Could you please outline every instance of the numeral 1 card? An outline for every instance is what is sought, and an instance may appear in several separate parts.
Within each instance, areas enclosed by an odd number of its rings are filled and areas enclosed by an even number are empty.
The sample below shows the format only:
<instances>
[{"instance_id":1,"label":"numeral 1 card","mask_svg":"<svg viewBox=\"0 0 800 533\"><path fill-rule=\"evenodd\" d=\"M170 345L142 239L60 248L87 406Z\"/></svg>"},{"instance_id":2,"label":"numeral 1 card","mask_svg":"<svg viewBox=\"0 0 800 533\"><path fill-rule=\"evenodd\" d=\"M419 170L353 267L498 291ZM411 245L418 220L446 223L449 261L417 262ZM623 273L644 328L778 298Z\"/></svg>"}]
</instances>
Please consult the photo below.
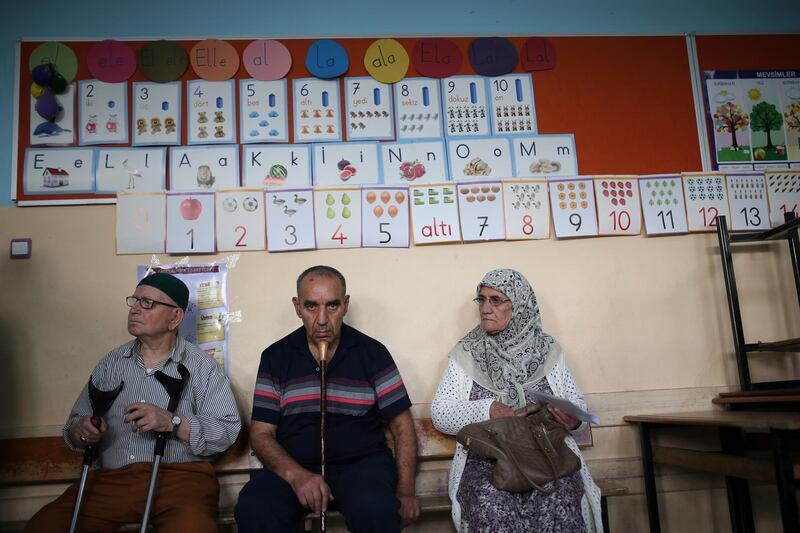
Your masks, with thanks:
<instances>
[{"instance_id":1,"label":"numeral 1 card","mask_svg":"<svg viewBox=\"0 0 800 533\"><path fill-rule=\"evenodd\" d=\"M506 240L550 239L550 210L547 184L545 180L516 180L502 182L505 218Z\"/></svg>"},{"instance_id":2,"label":"numeral 1 card","mask_svg":"<svg viewBox=\"0 0 800 533\"><path fill-rule=\"evenodd\" d=\"M309 188L301 188L299 189L267 190L265 203L267 223L267 248L269 252L277 252L316 249L314 218L313 190Z\"/></svg>"},{"instance_id":3,"label":"numeral 1 card","mask_svg":"<svg viewBox=\"0 0 800 533\"><path fill-rule=\"evenodd\" d=\"M595 194L597 205L599 235L637 235L641 234L642 221L639 194L639 185L635 176L599 176L594 179Z\"/></svg>"},{"instance_id":4,"label":"numeral 1 card","mask_svg":"<svg viewBox=\"0 0 800 533\"><path fill-rule=\"evenodd\" d=\"M464 182L456 184L458 193L459 215L462 237L464 242L478 241L501 240L505 239L505 230L503 208L503 193L500 181L485 181L483 182Z\"/></svg>"},{"instance_id":5,"label":"numeral 1 card","mask_svg":"<svg viewBox=\"0 0 800 533\"><path fill-rule=\"evenodd\" d=\"M651 175L639 177L641 202L648 236L687 233L688 229L681 176L677 174L668 174L666 175Z\"/></svg>"},{"instance_id":6,"label":"numeral 1 card","mask_svg":"<svg viewBox=\"0 0 800 533\"><path fill-rule=\"evenodd\" d=\"M549 183L551 204L556 235L559 238L598 236L598 229L594 193L591 179L573 179L571 180L554 180Z\"/></svg>"},{"instance_id":7,"label":"numeral 1 card","mask_svg":"<svg viewBox=\"0 0 800 533\"><path fill-rule=\"evenodd\" d=\"M685 200L687 208L688 227L690 232L702 232L715 231L717 224L717 216L722 215L726 216L727 224L730 230L730 219L723 173L682 173Z\"/></svg>"},{"instance_id":8,"label":"numeral 1 card","mask_svg":"<svg viewBox=\"0 0 800 533\"><path fill-rule=\"evenodd\" d=\"M263 189L227 189L216 192L216 230L218 251L241 251L266 250L264 195Z\"/></svg>"},{"instance_id":9,"label":"numeral 1 card","mask_svg":"<svg viewBox=\"0 0 800 533\"><path fill-rule=\"evenodd\" d=\"M361 192L359 188L318 188L314 190L315 212L315 224L317 245L318 249L335 248L356 248L361 247Z\"/></svg>"},{"instance_id":10,"label":"numeral 1 card","mask_svg":"<svg viewBox=\"0 0 800 533\"><path fill-rule=\"evenodd\" d=\"M397 248L408 247L410 238L409 227L408 189L404 187L363 187L362 192L362 246L367 247L390 247Z\"/></svg>"},{"instance_id":11,"label":"numeral 1 card","mask_svg":"<svg viewBox=\"0 0 800 533\"><path fill-rule=\"evenodd\" d=\"M727 190L731 212L731 223L733 231L750 231L765 230L770 228L769 211L764 173L752 173L730 174L726 175Z\"/></svg>"},{"instance_id":12,"label":"numeral 1 card","mask_svg":"<svg viewBox=\"0 0 800 533\"><path fill-rule=\"evenodd\" d=\"M167 221L166 252L172 254L178 254L215 253L215 201L214 193L210 191L193 193L171 192L167 193Z\"/></svg>"}]
</instances>

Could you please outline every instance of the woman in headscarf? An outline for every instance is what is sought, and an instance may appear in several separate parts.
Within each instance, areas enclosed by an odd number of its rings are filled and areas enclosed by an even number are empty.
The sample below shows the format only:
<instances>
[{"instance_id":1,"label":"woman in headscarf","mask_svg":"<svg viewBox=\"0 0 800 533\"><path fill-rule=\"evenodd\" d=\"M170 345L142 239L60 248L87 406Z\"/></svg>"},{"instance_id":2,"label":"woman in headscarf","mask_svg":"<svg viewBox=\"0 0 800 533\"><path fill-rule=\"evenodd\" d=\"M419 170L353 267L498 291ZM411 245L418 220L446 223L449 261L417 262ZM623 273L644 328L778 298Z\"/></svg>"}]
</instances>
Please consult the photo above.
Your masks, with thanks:
<instances>
[{"instance_id":1,"label":"woman in headscarf","mask_svg":"<svg viewBox=\"0 0 800 533\"><path fill-rule=\"evenodd\" d=\"M585 410L585 402L566 364L561 348L554 338L542 331L539 307L531 286L521 273L509 269L498 269L487 273L479 284L475 300L480 311L480 324L467 333L450 352L448 365L432 404L432 422L442 433L455 434L467 424L505 416L515 416L531 402L531 392L538 391L564 398ZM551 494L537 491L513 493L495 488L490 481L493 463L469 452L458 443L448 479L454 525L459 531L494 532L602 532L599 488L595 485L573 437L569 434L565 443L581 460L581 470L559 480L558 489ZM584 431L587 425L554 407L547 406L555 420L573 434ZM556 483L550 482L544 488L553 488Z\"/></svg>"}]
</instances>

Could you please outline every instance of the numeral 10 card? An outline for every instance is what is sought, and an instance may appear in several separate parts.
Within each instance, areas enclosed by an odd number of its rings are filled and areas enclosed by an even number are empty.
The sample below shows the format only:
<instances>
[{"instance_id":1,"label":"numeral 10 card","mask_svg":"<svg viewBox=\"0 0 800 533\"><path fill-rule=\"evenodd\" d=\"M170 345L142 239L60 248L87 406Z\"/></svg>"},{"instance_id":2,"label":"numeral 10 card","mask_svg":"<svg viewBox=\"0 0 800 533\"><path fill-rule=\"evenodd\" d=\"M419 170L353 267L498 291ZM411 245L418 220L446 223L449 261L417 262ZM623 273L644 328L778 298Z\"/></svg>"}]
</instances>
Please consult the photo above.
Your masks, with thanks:
<instances>
[{"instance_id":1,"label":"numeral 10 card","mask_svg":"<svg viewBox=\"0 0 800 533\"><path fill-rule=\"evenodd\" d=\"M641 211L639 197L639 188L637 179L632 176L597 176L594 181L597 205L599 235L639 235L641 231Z\"/></svg>"}]
</instances>

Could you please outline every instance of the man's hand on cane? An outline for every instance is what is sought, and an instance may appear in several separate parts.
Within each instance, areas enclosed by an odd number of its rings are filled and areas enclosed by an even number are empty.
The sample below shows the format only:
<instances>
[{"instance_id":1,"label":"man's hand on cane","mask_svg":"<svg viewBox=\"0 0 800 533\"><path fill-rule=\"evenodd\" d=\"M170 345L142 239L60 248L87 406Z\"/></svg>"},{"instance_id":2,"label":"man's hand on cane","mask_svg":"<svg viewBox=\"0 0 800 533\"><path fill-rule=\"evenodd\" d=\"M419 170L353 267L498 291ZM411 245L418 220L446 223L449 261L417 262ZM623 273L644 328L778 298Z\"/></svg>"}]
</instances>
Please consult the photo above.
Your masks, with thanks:
<instances>
[{"instance_id":1,"label":"man's hand on cane","mask_svg":"<svg viewBox=\"0 0 800 533\"><path fill-rule=\"evenodd\" d=\"M301 468L300 470L290 476L289 482L300 503L315 512L321 512L327 510L329 502L334 499L329 487L322 476Z\"/></svg>"}]
</instances>

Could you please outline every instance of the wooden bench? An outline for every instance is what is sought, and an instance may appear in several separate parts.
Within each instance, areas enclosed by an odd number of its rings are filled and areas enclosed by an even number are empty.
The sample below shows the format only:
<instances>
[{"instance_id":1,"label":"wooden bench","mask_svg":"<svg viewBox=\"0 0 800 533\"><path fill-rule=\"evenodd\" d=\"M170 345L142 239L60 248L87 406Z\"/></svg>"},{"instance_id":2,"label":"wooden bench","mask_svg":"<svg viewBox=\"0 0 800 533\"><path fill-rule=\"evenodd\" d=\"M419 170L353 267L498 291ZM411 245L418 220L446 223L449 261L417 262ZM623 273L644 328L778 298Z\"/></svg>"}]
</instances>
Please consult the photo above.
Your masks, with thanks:
<instances>
[{"instance_id":1,"label":"wooden bench","mask_svg":"<svg viewBox=\"0 0 800 533\"><path fill-rule=\"evenodd\" d=\"M13 439L0 439L0 487L74 482L78 480L81 468L82 455L68 450L60 436ZM455 437L437 432L429 418L414 419L418 445L418 459L420 463L443 462L443 469L448 468L455 450ZM219 477L252 473L261 468L261 464L250 449L246 431L242 431L235 444L214 461L214 465ZM446 476L443 475L444 485L439 484L417 494L423 513L449 512L451 507L447 493ZM608 532L607 497L628 494L628 488L605 480L595 480L601 490L604 529ZM222 526L231 526L235 523L232 508L220 508L218 523ZM312 513L308 515L305 525L307 531L317 526L319 516ZM0 531L22 530L24 524L7 524L0 524ZM122 527L121 531L135 531L139 527L131 525ZM387 442L393 446L391 434L387 431ZM333 518L339 513L328 513Z\"/></svg>"}]
</instances>

